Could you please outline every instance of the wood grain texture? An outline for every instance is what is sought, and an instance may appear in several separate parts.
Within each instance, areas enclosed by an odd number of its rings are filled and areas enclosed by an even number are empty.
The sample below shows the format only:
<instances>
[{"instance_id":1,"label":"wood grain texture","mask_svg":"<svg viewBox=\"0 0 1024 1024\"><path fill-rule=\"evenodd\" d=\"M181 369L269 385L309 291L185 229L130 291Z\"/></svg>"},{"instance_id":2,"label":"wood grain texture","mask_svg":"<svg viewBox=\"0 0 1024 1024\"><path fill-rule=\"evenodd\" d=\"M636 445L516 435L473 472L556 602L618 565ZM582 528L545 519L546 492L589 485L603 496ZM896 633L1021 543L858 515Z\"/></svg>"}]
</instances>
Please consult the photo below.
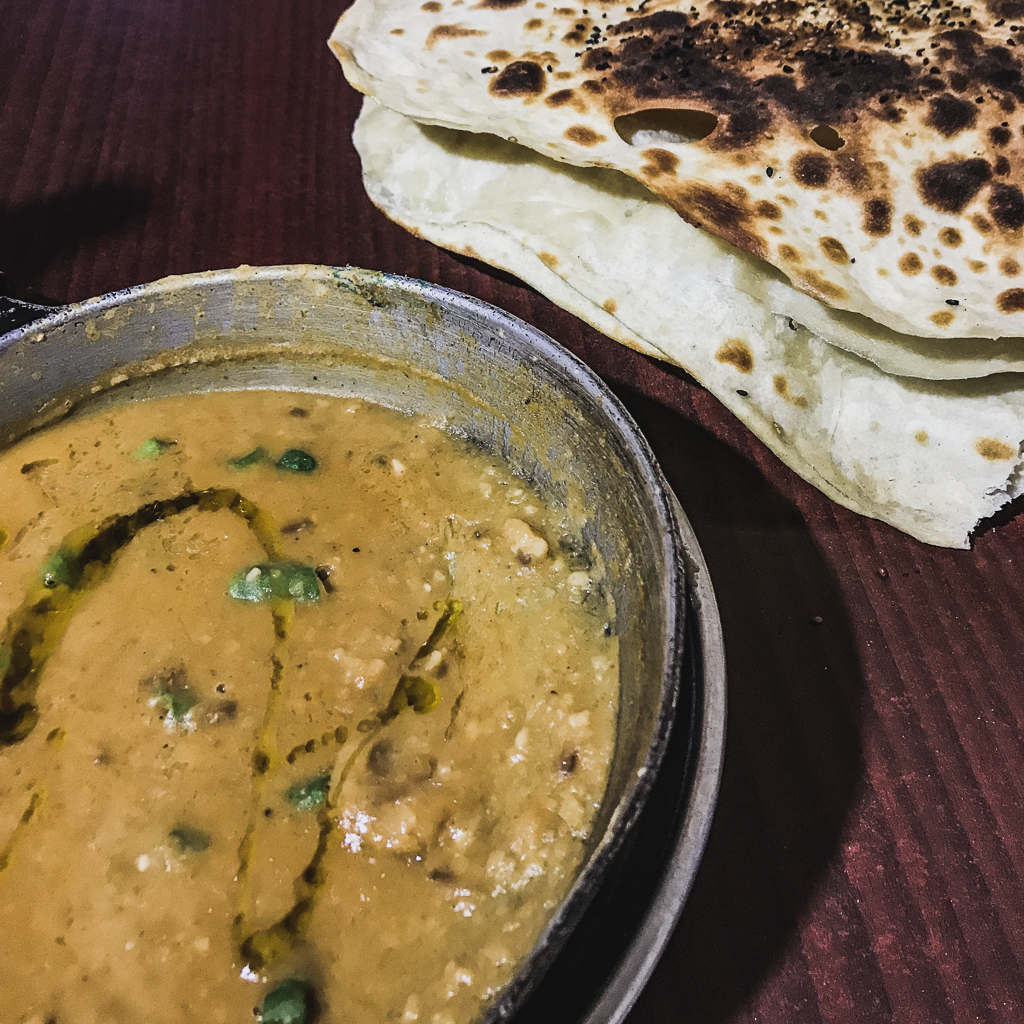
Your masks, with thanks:
<instances>
[{"instance_id":1,"label":"wood grain texture","mask_svg":"<svg viewBox=\"0 0 1024 1024\"><path fill-rule=\"evenodd\" d=\"M709 564L722 610L730 677L728 749L719 807L695 889L667 953L631 1018L631 1023L708 1022L796 1024L1013 1022L1024 1020L1024 658L1024 525L1018 515L985 530L968 553L931 549L829 502L783 466L685 374L618 347L518 283L410 237L384 219L364 198L349 135L359 103L324 44L341 7L323 0L250 0L246 4L195 0L7 0L0 11L0 257L13 296L59 304L177 273L250 264L347 263L420 277L471 293L531 322L573 350L616 388L647 434L693 523Z\"/></svg>"}]
</instances>

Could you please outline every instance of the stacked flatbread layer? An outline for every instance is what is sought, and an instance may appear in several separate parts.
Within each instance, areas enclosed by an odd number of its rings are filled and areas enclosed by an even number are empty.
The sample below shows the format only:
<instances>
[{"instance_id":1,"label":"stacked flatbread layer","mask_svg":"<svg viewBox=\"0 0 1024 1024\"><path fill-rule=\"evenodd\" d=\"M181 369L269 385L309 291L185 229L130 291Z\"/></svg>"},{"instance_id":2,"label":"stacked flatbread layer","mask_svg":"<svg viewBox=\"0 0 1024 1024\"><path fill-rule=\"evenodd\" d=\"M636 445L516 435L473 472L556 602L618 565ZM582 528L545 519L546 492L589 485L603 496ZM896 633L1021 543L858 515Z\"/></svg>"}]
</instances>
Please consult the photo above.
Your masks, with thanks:
<instances>
[{"instance_id":1,"label":"stacked flatbread layer","mask_svg":"<svg viewBox=\"0 0 1024 1024\"><path fill-rule=\"evenodd\" d=\"M1014 294L1015 261L1024 228L1024 138L1013 112L1024 90L1009 12L959 24L954 9L899 7L896 29L885 5L708 4L550 9L545 3L357 0L330 40L353 84L370 95L355 131L369 197L393 219L434 242L505 268L616 340L687 368L796 471L841 503L935 544L966 547L973 526L1020 492L1024 397L1024 315Z\"/></svg>"}]
</instances>

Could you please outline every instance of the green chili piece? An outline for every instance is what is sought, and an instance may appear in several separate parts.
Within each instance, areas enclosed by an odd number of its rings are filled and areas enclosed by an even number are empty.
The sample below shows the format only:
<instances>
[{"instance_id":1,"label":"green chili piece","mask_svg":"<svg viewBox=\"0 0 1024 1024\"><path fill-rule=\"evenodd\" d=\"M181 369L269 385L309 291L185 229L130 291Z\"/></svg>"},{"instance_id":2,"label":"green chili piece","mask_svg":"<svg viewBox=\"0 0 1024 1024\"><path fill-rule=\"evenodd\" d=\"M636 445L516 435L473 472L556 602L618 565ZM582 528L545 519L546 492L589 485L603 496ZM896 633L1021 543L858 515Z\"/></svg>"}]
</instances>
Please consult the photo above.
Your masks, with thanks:
<instances>
[{"instance_id":1,"label":"green chili piece","mask_svg":"<svg viewBox=\"0 0 1024 1024\"><path fill-rule=\"evenodd\" d=\"M249 468L267 459L269 454L264 447L259 446L247 454L234 459L229 459L227 463L230 469L239 470Z\"/></svg>"},{"instance_id":2,"label":"green chili piece","mask_svg":"<svg viewBox=\"0 0 1024 1024\"><path fill-rule=\"evenodd\" d=\"M284 982L267 995L263 1004L261 1018L262 1024L308 1024L312 1017L313 1001L313 993L311 987L304 981L293 978Z\"/></svg>"},{"instance_id":3,"label":"green chili piece","mask_svg":"<svg viewBox=\"0 0 1024 1024\"><path fill-rule=\"evenodd\" d=\"M187 688L174 688L159 692L151 703L160 707L165 713L168 725L181 725L186 724L187 716L199 702L198 697Z\"/></svg>"},{"instance_id":4,"label":"green chili piece","mask_svg":"<svg viewBox=\"0 0 1024 1024\"><path fill-rule=\"evenodd\" d=\"M182 856L189 856L205 852L211 846L211 838L206 832L190 826L177 826L168 833L168 838L177 853Z\"/></svg>"},{"instance_id":5,"label":"green chili piece","mask_svg":"<svg viewBox=\"0 0 1024 1024\"><path fill-rule=\"evenodd\" d=\"M62 546L53 554L43 567L42 574L42 580L45 586L51 588L62 585L74 590L82 579L82 568L80 560L71 550Z\"/></svg>"},{"instance_id":6,"label":"green chili piece","mask_svg":"<svg viewBox=\"0 0 1024 1024\"><path fill-rule=\"evenodd\" d=\"M313 567L294 562L273 562L254 565L236 574L229 583L228 594L235 599L253 602L263 602L273 600L293 600L299 602L314 602L320 600L320 582Z\"/></svg>"},{"instance_id":7,"label":"green chili piece","mask_svg":"<svg viewBox=\"0 0 1024 1024\"><path fill-rule=\"evenodd\" d=\"M325 774L302 783L295 784L288 789L286 795L288 801L296 811L307 812L316 809L326 801L330 783L330 774Z\"/></svg>"},{"instance_id":8,"label":"green chili piece","mask_svg":"<svg viewBox=\"0 0 1024 1024\"><path fill-rule=\"evenodd\" d=\"M168 708L170 717L177 722L182 722L188 714L198 703L198 698L189 692L179 692L166 695L160 699L165 701Z\"/></svg>"},{"instance_id":9,"label":"green chili piece","mask_svg":"<svg viewBox=\"0 0 1024 1024\"><path fill-rule=\"evenodd\" d=\"M171 447L177 443L176 441L160 439L155 437L150 437L140 444L134 453L135 458L141 461L147 461L156 459Z\"/></svg>"},{"instance_id":10,"label":"green chili piece","mask_svg":"<svg viewBox=\"0 0 1024 1024\"><path fill-rule=\"evenodd\" d=\"M299 449L288 449L277 461L278 468L292 472L305 473L312 473L317 467L317 461L311 454Z\"/></svg>"},{"instance_id":11,"label":"green chili piece","mask_svg":"<svg viewBox=\"0 0 1024 1024\"><path fill-rule=\"evenodd\" d=\"M191 688L187 672L183 667L173 667L157 673L140 684L143 689L148 689L153 695L148 703L161 709L167 726L178 725L187 725L187 717L191 711L199 702L199 697Z\"/></svg>"}]
</instances>

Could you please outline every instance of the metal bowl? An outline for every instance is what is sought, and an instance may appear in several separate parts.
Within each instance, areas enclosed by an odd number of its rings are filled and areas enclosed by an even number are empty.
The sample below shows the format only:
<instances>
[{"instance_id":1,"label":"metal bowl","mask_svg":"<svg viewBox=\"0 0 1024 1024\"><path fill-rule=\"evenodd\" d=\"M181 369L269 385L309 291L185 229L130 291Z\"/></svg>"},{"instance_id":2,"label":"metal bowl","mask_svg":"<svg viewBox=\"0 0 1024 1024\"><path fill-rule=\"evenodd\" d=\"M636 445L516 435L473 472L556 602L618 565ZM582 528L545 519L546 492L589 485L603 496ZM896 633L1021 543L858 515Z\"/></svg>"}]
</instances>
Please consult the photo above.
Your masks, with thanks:
<instances>
[{"instance_id":1,"label":"metal bowl","mask_svg":"<svg viewBox=\"0 0 1024 1024\"><path fill-rule=\"evenodd\" d=\"M270 388L360 397L406 411L428 414L503 460L548 500L568 507L584 523L578 541L584 551L596 544L607 570L606 588L620 645L621 687L617 740L606 793L577 880L525 961L483 1019L488 1024L513 1017L554 961L624 851L661 767L679 706L687 791L670 857L674 881L653 895L660 921L674 921L701 853L719 777L725 695L718 679L710 703L692 666L701 654L683 640L707 634L710 594L705 574L700 583L704 610L692 602L688 632L688 573L694 575L696 543L643 437L606 386L571 354L526 324L480 301L425 282L357 269L296 266L223 271L170 278L61 309L0 338L0 441L7 443L85 404L187 392ZM634 998L669 930L649 924L638 930L629 974L612 1000L617 1014Z\"/></svg>"}]
</instances>

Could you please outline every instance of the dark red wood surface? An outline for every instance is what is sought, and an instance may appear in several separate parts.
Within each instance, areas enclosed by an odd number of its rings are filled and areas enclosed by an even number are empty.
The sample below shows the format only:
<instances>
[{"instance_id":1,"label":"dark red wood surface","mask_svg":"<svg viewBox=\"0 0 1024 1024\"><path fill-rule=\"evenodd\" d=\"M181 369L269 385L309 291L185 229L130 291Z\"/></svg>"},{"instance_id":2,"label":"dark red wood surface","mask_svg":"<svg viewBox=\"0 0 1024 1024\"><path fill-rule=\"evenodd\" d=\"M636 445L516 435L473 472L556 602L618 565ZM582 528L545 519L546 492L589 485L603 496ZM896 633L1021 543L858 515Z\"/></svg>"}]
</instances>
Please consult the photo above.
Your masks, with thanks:
<instances>
[{"instance_id":1,"label":"dark red wood surface","mask_svg":"<svg viewBox=\"0 0 1024 1024\"><path fill-rule=\"evenodd\" d=\"M728 748L719 805L702 866L680 926L630 1022L842 1022L1024 1022L1024 604L1018 568L1024 563L1024 523L1019 515L983 532L968 553L933 549L832 504L786 469L685 374L621 348L509 278L438 250L389 223L365 198L349 133L359 102L324 43L345 0L1 0L0 5L0 262L13 297L60 304L172 274L246 264L347 263L417 276L474 294L528 320L572 349L616 388L649 437L694 526L719 595L729 664Z\"/></svg>"}]
</instances>

